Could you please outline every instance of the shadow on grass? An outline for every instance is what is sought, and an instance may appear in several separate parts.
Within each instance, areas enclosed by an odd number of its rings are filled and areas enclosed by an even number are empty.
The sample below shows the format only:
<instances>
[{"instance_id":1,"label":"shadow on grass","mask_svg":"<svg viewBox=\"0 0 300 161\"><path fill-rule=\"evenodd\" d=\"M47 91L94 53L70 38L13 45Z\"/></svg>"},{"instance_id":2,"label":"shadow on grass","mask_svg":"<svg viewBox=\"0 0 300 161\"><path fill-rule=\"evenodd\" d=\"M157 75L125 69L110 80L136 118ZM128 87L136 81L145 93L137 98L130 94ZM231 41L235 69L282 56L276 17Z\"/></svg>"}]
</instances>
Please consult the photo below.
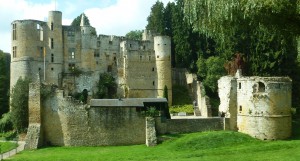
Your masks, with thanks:
<instances>
[{"instance_id":1,"label":"shadow on grass","mask_svg":"<svg viewBox=\"0 0 300 161\"><path fill-rule=\"evenodd\" d=\"M292 122L292 135L290 139L291 140L300 140L300 116L299 114L294 116L293 115Z\"/></svg>"},{"instance_id":2,"label":"shadow on grass","mask_svg":"<svg viewBox=\"0 0 300 161\"><path fill-rule=\"evenodd\" d=\"M183 136L183 134L163 134L165 135L160 135L157 137L157 141L159 145L160 144L166 141L175 139L179 138Z\"/></svg>"},{"instance_id":3,"label":"shadow on grass","mask_svg":"<svg viewBox=\"0 0 300 161\"><path fill-rule=\"evenodd\" d=\"M291 140L300 140L300 116L297 116L297 118L293 118L292 121L292 135L290 139Z\"/></svg>"}]
</instances>

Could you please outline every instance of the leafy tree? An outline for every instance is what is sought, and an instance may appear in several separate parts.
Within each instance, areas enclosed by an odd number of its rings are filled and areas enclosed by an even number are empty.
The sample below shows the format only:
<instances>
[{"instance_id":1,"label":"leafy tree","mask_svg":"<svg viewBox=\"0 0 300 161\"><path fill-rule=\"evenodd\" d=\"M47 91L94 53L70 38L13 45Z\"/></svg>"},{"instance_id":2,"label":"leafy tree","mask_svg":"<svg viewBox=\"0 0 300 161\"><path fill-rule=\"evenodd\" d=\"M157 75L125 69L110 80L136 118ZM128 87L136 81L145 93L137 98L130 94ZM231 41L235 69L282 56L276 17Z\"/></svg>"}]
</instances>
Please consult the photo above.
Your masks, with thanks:
<instances>
[{"instance_id":1,"label":"leafy tree","mask_svg":"<svg viewBox=\"0 0 300 161\"><path fill-rule=\"evenodd\" d=\"M84 13L81 14L72 21L71 26L75 27L79 27L81 22L81 19L82 15L85 15L84 18L85 23L86 25L90 25L90 22L88 18Z\"/></svg>"},{"instance_id":2,"label":"leafy tree","mask_svg":"<svg viewBox=\"0 0 300 161\"><path fill-rule=\"evenodd\" d=\"M165 34L165 27L164 10L164 6L163 2L157 1L151 8L151 12L147 19L148 23L146 27L147 30L151 30L163 35Z\"/></svg>"},{"instance_id":3,"label":"leafy tree","mask_svg":"<svg viewBox=\"0 0 300 161\"><path fill-rule=\"evenodd\" d=\"M218 87L217 82L220 77L226 74L225 68L223 66L225 62L225 61L223 58L215 56L212 56L207 59L200 57L197 62L198 69L199 69L197 74L198 76L202 81L206 91L205 91L208 95L213 97L217 97L217 93Z\"/></svg>"},{"instance_id":4,"label":"leafy tree","mask_svg":"<svg viewBox=\"0 0 300 161\"><path fill-rule=\"evenodd\" d=\"M102 99L103 98L113 98L115 97L117 84L116 84L115 80L111 74L107 73L104 73L100 74L100 79L98 83L98 93L97 91L98 98Z\"/></svg>"},{"instance_id":5,"label":"leafy tree","mask_svg":"<svg viewBox=\"0 0 300 161\"><path fill-rule=\"evenodd\" d=\"M0 83L0 115L1 115L9 111L9 97L10 79L10 56L8 53L4 53L1 49L0 52Z\"/></svg>"},{"instance_id":6,"label":"leafy tree","mask_svg":"<svg viewBox=\"0 0 300 161\"><path fill-rule=\"evenodd\" d=\"M142 38L143 30L133 30L135 31L131 31L125 35L126 38L134 40L142 40Z\"/></svg>"},{"instance_id":7,"label":"leafy tree","mask_svg":"<svg viewBox=\"0 0 300 161\"><path fill-rule=\"evenodd\" d=\"M30 81L27 78L23 79L20 77L17 81L11 92L11 116L14 128L18 131L20 132L24 132L28 126L28 110L29 90L29 85Z\"/></svg>"},{"instance_id":8,"label":"leafy tree","mask_svg":"<svg viewBox=\"0 0 300 161\"><path fill-rule=\"evenodd\" d=\"M214 39L216 43L216 50L224 59L229 60L233 57L234 53L239 52L243 54L246 62L243 73L247 75L270 76L290 76L295 83L299 81L299 68L297 60L296 38L300 33L299 0L279 0L275 1L271 0L266 0L262 1L256 0L221 0L217 1L213 0L185 0L185 15L192 25L194 30L198 31ZM293 84L293 100L297 100L300 90L294 82ZM294 101L294 104L298 101Z\"/></svg>"}]
</instances>

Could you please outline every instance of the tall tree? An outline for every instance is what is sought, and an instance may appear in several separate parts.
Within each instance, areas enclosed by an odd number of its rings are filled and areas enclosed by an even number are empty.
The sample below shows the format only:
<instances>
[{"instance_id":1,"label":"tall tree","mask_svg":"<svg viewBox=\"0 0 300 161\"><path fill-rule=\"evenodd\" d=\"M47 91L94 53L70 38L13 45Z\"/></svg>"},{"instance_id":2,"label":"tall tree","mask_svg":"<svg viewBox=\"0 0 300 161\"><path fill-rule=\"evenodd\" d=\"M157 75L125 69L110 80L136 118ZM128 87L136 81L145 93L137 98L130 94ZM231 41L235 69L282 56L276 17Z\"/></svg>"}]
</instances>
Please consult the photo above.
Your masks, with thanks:
<instances>
[{"instance_id":1,"label":"tall tree","mask_svg":"<svg viewBox=\"0 0 300 161\"><path fill-rule=\"evenodd\" d=\"M171 38L171 61L172 67L175 67L175 47L173 35L173 25L172 20L173 14L176 4L173 2L169 2L166 6L164 10L164 16L165 30L165 34Z\"/></svg>"},{"instance_id":2,"label":"tall tree","mask_svg":"<svg viewBox=\"0 0 300 161\"><path fill-rule=\"evenodd\" d=\"M147 19L148 23L146 27L147 30L151 30L163 35L165 34L165 29L164 12L164 6L163 2L158 1L151 7L151 11L150 14Z\"/></svg>"},{"instance_id":3,"label":"tall tree","mask_svg":"<svg viewBox=\"0 0 300 161\"><path fill-rule=\"evenodd\" d=\"M300 31L299 0L266 0L262 1L258 0L221 0L217 1L213 0L185 0L185 15L190 21L194 29L213 38L216 42L216 48L223 58L230 60L236 52L241 52L246 60L246 64L244 72L248 75L271 76L289 75L297 83L300 79L296 60L297 54L295 36L299 35ZM295 97L300 90L292 90ZM298 88L294 85L294 89Z\"/></svg>"},{"instance_id":4,"label":"tall tree","mask_svg":"<svg viewBox=\"0 0 300 161\"><path fill-rule=\"evenodd\" d=\"M18 131L21 132L25 132L25 131L28 126L28 109L29 89L29 82L30 82L27 78L23 79L20 77L17 81L11 92L11 116L14 128Z\"/></svg>"},{"instance_id":5,"label":"tall tree","mask_svg":"<svg viewBox=\"0 0 300 161\"><path fill-rule=\"evenodd\" d=\"M5 113L9 111L9 97L10 79L10 56L8 53L4 53L1 49L0 52L0 89L0 116Z\"/></svg>"},{"instance_id":6,"label":"tall tree","mask_svg":"<svg viewBox=\"0 0 300 161\"><path fill-rule=\"evenodd\" d=\"M195 65L196 61L193 62L193 51L191 47L191 39L192 29L187 20L185 19L184 14L184 5L183 0L176 0L176 5L173 10L172 17L172 29L173 29L172 33L174 41L175 51L175 61L176 67L189 68L192 63L192 61Z\"/></svg>"},{"instance_id":7,"label":"tall tree","mask_svg":"<svg viewBox=\"0 0 300 161\"><path fill-rule=\"evenodd\" d=\"M88 18L84 13L81 14L72 21L71 26L75 27L79 27L81 22L81 19L82 15L85 15L84 18L85 23L86 25L90 25L90 22Z\"/></svg>"}]
</instances>

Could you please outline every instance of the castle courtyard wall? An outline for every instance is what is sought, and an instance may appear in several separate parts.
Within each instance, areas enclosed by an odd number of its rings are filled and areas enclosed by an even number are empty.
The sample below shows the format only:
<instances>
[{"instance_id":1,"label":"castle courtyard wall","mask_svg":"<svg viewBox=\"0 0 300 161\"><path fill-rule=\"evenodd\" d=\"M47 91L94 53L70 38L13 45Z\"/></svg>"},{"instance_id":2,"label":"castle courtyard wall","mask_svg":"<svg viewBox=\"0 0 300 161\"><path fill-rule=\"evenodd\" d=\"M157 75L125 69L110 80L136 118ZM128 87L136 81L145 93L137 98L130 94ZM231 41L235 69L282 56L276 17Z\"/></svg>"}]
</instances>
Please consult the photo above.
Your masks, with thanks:
<instances>
[{"instance_id":1,"label":"castle courtyard wall","mask_svg":"<svg viewBox=\"0 0 300 161\"><path fill-rule=\"evenodd\" d=\"M138 113L135 108L131 107L91 107L75 101L71 97L63 98L62 91L56 93L57 97L53 97L44 102L43 113L43 129L45 133L44 140L46 144L62 146L88 146L111 145L120 145L143 144L145 143L145 118Z\"/></svg>"},{"instance_id":2,"label":"castle courtyard wall","mask_svg":"<svg viewBox=\"0 0 300 161\"><path fill-rule=\"evenodd\" d=\"M197 132L217 130L223 130L224 128L224 118L216 117L212 117L210 118L205 118L181 119L166 119L156 118L156 130L158 134L179 133L188 133Z\"/></svg>"}]
</instances>

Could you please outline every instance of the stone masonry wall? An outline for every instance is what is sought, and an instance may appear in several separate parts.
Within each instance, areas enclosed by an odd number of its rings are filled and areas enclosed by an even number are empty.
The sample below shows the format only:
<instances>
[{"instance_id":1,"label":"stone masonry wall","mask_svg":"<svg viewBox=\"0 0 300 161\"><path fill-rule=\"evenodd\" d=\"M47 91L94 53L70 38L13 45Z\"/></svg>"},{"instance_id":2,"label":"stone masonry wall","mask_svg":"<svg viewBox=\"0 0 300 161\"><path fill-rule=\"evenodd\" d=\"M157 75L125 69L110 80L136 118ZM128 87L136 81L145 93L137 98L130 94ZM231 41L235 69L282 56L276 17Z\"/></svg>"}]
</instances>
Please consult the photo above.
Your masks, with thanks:
<instances>
[{"instance_id":1,"label":"stone masonry wall","mask_svg":"<svg viewBox=\"0 0 300 161\"><path fill-rule=\"evenodd\" d=\"M89 107L88 105L84 105L69 98L63 98L62 91L58 91L54 97L45 101L43 105L43 128L45 132L45 142L52 145L67 146L88 146L111 145L120 145L141 144L145 144L145 118L138 113L135 108L129 107Z\"/></svg>"},{"instance_id":2,"label":"stone masonry wall","mask_svg":"<svg viewBox=\"0 0 300 161\"><path fill-rule=\"evenodd\" d=\"M207 118L187 119L170 119L162 121L161 118L156 118L156 130L158 134L175 133L186 133L197 132L215 130L223 130L224 126L224 119L222 118Z\"/></svg>"},{"instance_id":3,"label":"stone masonry wall","mask_svg":"<svg viewBox=\"0 0 300 161\"><path fill-rule=\"evenodd\" d=\"M40 90L41 86L38 78L38 81L29 85L29 100L28 104L29 108L29 126L27 132L25 143L25 149L36 149L41 146L42 146L42 141L43 137L41 126L41 92Z\"/></svg>"},{"instance_id":4,"label":"stone masonry wall","mask_svg":"<svg viewBox=\"0 0 300 161\"><path fill-rule=\"evenodd\" d=\"M230 130L237 130L237 79L231 76L223 76L225 77L221 77L218 81L218 90L220 101L219 110L219 114L223 117L229 118L228 124L229 123L230 124L229 127Z\"/></svg>"}]
</instances>

